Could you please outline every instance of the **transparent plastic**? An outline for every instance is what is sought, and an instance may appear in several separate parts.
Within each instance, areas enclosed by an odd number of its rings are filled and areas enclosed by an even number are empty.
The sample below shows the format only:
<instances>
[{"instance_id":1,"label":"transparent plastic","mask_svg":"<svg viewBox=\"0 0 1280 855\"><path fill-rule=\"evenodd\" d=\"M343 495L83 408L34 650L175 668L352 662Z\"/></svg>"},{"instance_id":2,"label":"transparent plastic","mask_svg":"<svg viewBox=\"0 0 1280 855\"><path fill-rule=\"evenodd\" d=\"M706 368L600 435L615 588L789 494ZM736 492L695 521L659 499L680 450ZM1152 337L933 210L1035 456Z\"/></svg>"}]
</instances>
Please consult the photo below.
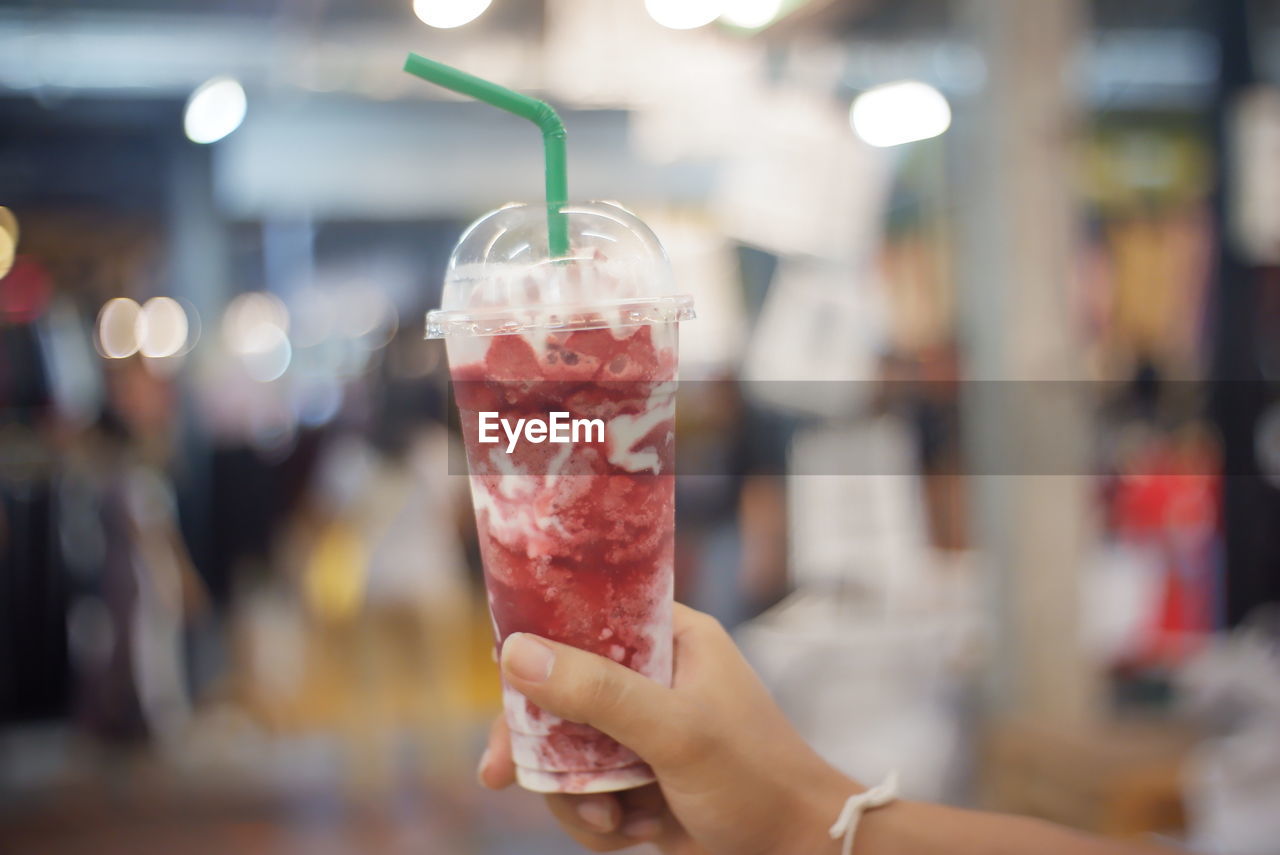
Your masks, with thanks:
<instances>
[{"instance_id":1,"label":"transparent plastic","mask_svg":"<svg viewBox=\"0 0 1280 855\"><path fill-rule=\"evenodd\" d=\"M473 223L463 234L452 255L445 277L441 308L427 313L426 337L487 336L539 330L574 330L674 322L694 317L691 297L677 293L668 258L653 232L633 214L613 202L568 203L560 209L568 223L570 254L552 259L547 246L547 212L544 204L514 204L495 210Z\"/></svg>"},{"instance_id":2,"label":"transparent plastic","mask_svg":"<svg viewBox=\"0 0 1280 855\"><path fill-rule=\"evenodd\" d=\"M550 257L545 204L507 206L481 218L461 237L447 271L442 308L428 314L428 336L444 338L468 467L489 608L498 649L513 632L528 632L607 657L667 686L671 683L674 556L674 443L679 321L692 317L692 299L676 292L669 261L652 231L633 215L615 204L595 202L562 206L569 238L568 255ZM587 725L558 719L506 686L503 695L518 783L538 792L603 792L639 786L653 780L652 770L630 750ZM480 425L550 419L553 413L600 426L597 432L495 443Z\"/></svg>"}]
</instances>

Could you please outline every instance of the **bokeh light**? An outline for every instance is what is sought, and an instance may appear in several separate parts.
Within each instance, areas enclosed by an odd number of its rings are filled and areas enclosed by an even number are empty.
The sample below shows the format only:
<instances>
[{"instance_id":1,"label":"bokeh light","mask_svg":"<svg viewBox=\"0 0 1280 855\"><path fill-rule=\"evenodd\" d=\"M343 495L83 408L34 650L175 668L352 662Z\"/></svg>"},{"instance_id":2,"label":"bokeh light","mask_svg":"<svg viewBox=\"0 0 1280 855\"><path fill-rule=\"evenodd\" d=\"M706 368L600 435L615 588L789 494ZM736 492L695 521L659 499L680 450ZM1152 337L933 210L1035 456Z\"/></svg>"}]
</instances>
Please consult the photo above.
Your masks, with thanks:
<instances>
[{"instance_id":1,"label":"bokeh light","mask_svg":"<svg viewBox=\"0 0 1280 855\"><path fill-rule=\"evenodd\" d=\"M197 87L188 100L185 111L184 128L186 135L191 141L202 144L209 144L224 138L236 130L244 120L247 110L247 96L241 84L232 77L220 76L211 79Z\"/></svg>"},{"instance_id":2,"label":"bokeh light","mask_svg":"<svg viewBox=\"0 0 1280 855\"><path fill-rule=\"evenodd\" d=\"M724 8L724 0L646 0L645 5L646 10L652 19L659 24L670 29L684 30L698 28L710 23L720 16Z\"/></svg>"},{"instance_id":3,"label":"bokeh light","mask_svg":"<svg viewBox=\"0 0 1280 855\"><path fill-rule=\"evenodd\" d=\"M273 295L263 292L247 292L236 297L230 302L223 317L221 331L224 344L233 353L239 356L249 377L260 382L270 382L284 375L292 360L292 347L287 334L289 327L289 313L283 302Z\"/></svg>"},{"instance_id":4,"label":"bokeh light","mask_svg":"<svg viewBox=\"0 0 1280 855\"><path fill-rule=\"evenodd\" d=\"M187 314L181 305L171 297L154 297L143 304L135 322L135 335L139 352L144 356L154 358L172 357L182 352L188 341L189 327Z\"/></svg>"},{"instance_id":5,"label":"bokeh light","mask_svg":"<svg viewBox=\"0 0 1280 855\"><path fill-rule=\"evenodd\" d=\"M413 9L416 16L424 23L435 28L448 29L459 27L471 22L485 12L491 4L491 0L414 0Z\"/></svg>"},{"instance_id":6,"label":"bokeh light","mask_svg":"<svg viewBox=\"0 0 1280 855\"><path fill-rule=\"evenodd\" d=\"M0 278L6 276L13 266L18 242L19 232L16 218L9 208L0 206Z\"/></svg>"},{"instance_id":7,"label":"bokeh light","mask_svg":"<svg viewBox=\"0 0 1280 855\"><path fill-rule=\"evenodd\" d=\"M850 122L856 134L865 142L875 147L889 147L939 136L949 128L951 121L951 110L946 98L936 88L919 81L901 81L871 88L859 95L851 105Z\"/></svg>"},{"instance_id":8,"label":"bokeh light","mask_svg":"<svg viewBox=\"0 0 1280 855\"><path fill-rule=\"evenodd\" d=\"M138 337L138 330L141 308L137 302L127 297L117 297L106 302L99 312L96 327L96 345L100 354L106 358L120 359L129 357L138 352L140 345Z\"/></svg>"},{"instance_id":9,"label":"bokeh light","mask_svg":"<svg viewBox=\"0 0 1280 855\"><path fill-rule=\"evenodd\" d=\"M262 338L257 334L261 327L273 327L286 334L289 329L289 313L283 302L273 295L263 292L248 292L239 295L231 300L224 313L221 330L224 342L231 351L237 353L248 352Z\"/></svg>"},{"instance_id":10,"label":"bokeh light","mask_svg":"<svg viewBox=\"0 0 1280 855\"><path fill-rule=\"evenodd\" d=\"M732 25L746 29L758 29L768 26L778 17L782 7L782 0L728 0L720 16L721 20Z\"/></svg>"},{"instance_id":11,"label":"bokeh light","mask_svg":"<svg viewBox=\"0 0 1280 855\"><path fill-rule=\"evenodd\" d=\"M270 382L281 378L289 367L292 357L292 348L287 336L281 328L272 325L264 324L255 328L242 339L239 354L247 372L252 379L261 382Z\"/></svg>"}]
</instances>

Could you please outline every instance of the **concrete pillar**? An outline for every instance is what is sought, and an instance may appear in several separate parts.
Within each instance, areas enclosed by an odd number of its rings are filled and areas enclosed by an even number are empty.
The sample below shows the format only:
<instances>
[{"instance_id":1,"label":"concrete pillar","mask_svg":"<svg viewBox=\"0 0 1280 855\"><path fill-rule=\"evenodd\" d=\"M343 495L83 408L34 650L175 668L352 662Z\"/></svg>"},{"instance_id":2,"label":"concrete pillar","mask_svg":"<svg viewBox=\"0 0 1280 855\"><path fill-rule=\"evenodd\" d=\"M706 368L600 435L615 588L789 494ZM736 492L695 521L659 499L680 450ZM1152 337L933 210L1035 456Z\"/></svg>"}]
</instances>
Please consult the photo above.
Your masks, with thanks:
<instances>
[{"instance_id":1,"label":"concrete pillar","mask_svg":"<svg viewBox=\"0 0 1280 855\"><path fill-rule=\"evenodd\" d=\"M1063 725L1083 724L1096 712L1099 680L1080 646L1080 590L1082 570L1091 553L1091 409L1082 380L1085 358L1072 297L1078 230L1075 155L1079 111L1073 65L1082 30L1083 3L1076 0L964 0L962 20L986 64L986 86L971 99L956 104L956 159L951 170L956 214L957 293L966 377L962 409L970 465L976 541L985 554L995 634L989 696L991 712Z\"/></svg>"}]
</instances>

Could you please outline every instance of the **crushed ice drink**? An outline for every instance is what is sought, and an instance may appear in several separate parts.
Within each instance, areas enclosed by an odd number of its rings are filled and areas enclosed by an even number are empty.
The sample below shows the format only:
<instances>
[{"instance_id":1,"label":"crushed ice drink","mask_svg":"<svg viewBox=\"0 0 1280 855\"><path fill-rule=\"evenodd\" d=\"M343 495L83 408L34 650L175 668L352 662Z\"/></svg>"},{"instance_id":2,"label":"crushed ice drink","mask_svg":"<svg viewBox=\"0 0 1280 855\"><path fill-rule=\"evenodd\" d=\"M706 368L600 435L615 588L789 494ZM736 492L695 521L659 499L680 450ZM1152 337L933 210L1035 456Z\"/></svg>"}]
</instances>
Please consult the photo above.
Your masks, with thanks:
<instances>
[{"instance_id":1,"label":"crushed ice drink","mask_svg":"<svg viewBox=\"0 0 1280 855\"><path fill-rule=\"evenodd\" d=\"M679 322L693 317L691 297L675 292L669 261L651 230L630 212L612 203L586 202L557 206L568 238L568 251L550 252L548 205L509 205L484 215L464 232L450 259L439 308L427 314L427 335L445 340L467 457L489 603L498 646L514 632L529 632L605 656L664 684L671 683L674 526L674 416ZM652 772L634 753L593 728L551 716L505 685L503 697L519 784L540 792L596 792L625 789L653 781ZM568 438L548 433L559 422L599 426ZM503 425L495 441L493 425Z\"/></svg>"},{"instance_id":2,"label":"crushed ice drink","mask_svg":"<svg viewBox=\"0 0 1280 855\"><path fill-rule=\"evenodd\" d=\"M664 684L670 684L672 661L671 603L674 542L673 421L677 345L675 323L587 329L537 335L492 336L482 360L454 366L452 373L470 469L473 499L490 607L499 644L513 632L530 632L611 658ZM652 773L633 753L595 729L552 716L504 686L504 700L520 782L529 790L587 792L626 788L652 780ZM508 454L504 445L480 442L479 413L496 411L503 419L542 418L558 410L576 418L603 420L604 442L534 443L522 441Z\"/></svg>"}]
</instances>

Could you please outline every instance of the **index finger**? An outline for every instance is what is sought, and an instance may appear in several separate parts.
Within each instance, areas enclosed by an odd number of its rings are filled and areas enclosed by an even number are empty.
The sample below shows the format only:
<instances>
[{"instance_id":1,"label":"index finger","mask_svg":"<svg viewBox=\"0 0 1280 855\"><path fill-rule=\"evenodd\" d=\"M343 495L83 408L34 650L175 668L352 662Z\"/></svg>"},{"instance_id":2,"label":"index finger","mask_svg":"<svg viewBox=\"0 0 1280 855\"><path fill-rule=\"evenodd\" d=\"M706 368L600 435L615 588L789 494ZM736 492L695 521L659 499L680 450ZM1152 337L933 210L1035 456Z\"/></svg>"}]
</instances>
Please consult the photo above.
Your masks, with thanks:
<instances>
[{"instance_id":1,"label":"index finger","mask_svg":"<svg viewBox=\"0 0 1280 855\"><path fill-rule=\"evenodd\" d=\"M499 713L491 726L487 746L481 758L478 771L478 777L481 785L489 789L504 789L515 782L515 772L509 732L504 714Z\"/></svg>"}]
</instances>

